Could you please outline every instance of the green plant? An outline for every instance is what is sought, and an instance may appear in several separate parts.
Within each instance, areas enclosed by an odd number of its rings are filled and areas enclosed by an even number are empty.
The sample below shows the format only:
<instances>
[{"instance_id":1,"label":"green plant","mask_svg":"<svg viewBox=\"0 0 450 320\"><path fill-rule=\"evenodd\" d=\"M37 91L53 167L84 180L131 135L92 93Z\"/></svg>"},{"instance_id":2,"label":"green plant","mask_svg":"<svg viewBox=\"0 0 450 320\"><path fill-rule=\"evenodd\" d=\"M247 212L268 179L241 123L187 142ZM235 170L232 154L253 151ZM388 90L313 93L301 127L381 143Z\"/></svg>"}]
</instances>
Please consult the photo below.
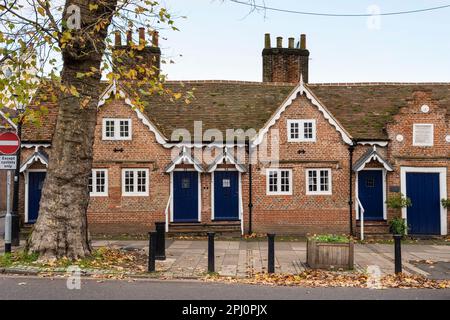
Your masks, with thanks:
<instances>
[{"instance_id":1,"label":"green plant","mask_svg":"<svg viewBox=\"0 0 450 320\"><path fill-rule=\"evenodd\" d=\"M404 219L399 217L396 217L389 221L390 231L393 234L405 235L406 233L407 227Z\"/></svg>"},{"instance_id":2,"label":"green plant","mask_svg":"<svg viewBox=\"0 0 450 320\"><path fill-rule=\"evenodd\" d=\"M326 234L322 235L315 235L309 238L312 240L314 240L318 242L340 243L345 243L349 241L349 239L345 236L339 235Z\"/></svg>"},{"instance_id":3,"label":"green plant","mask_svg":"<svg viewBox=\"0 0 450 320\"><path fill-rule=\"evenodd\" d=\"M450 206L450 199L441 199L442 206L445 208L449 208Z\"/></svg>"},{"instance_id":4,"label":"green plant","mask_svg":"<svg viewBox=\"0 0 450 320\"><path fill-rule=\"evenodd\" d=\"M410 198L407 197L401 193L397 193L394 195L390 196L386 202L387 206L392 209L399 209L407 207L410 207L412 204Z\"/></svg>"}]
</instances>

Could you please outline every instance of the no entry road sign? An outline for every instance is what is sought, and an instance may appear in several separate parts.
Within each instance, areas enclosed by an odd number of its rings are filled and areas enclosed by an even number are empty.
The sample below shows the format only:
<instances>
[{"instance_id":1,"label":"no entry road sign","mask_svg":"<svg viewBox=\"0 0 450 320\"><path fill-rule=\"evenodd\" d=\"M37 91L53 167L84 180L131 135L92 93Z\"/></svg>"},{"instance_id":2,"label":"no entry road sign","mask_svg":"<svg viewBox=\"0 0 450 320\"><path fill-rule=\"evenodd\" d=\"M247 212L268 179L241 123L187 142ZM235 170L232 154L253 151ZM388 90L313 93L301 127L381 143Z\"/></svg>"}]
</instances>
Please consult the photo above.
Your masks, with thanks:
<instances>
[{"instance_id":1,"label":"no entry road sign","mask_svg":"<svg viewBox=\"0 0 450 320\"><path fill-rule=\"evenodd\" d=\"M20 146L20 140L17 134L13 132L7 132L0 134L0 154L11 155L15 154L19 148Z\"/></svg>"}]
</instances>

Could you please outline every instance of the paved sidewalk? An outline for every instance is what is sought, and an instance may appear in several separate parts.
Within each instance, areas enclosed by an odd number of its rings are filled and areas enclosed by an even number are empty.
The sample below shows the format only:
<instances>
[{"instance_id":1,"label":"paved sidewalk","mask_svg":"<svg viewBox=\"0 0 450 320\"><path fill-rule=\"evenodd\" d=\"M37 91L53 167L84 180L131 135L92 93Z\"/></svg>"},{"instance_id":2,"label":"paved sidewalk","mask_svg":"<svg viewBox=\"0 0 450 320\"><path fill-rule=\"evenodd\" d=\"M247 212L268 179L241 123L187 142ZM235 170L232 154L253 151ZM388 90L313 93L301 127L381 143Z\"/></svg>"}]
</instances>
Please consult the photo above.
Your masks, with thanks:
<instances>
[{"instance_id":1,"label":"paved sidewalk","mask_svg":"<svg viewBox=\"0 0 450 320\"><path fill-rule=\"evenodd\" d=\"M267 241L250 241L240 240L221 241L215 240L216 270L220 275L234 277L244 277L267 270ZM176 240L166 239L166 261L156 261L156 269L167 277L186 278L197 278L205 275L207 271L207 240ZM404 273L418 274L435 279L450 279L450 245L436 245L402 244L402 255L403 269ZM394 274L394 249L392 244L355 244L355 267L356 271L364 272L370 264L379 267L382 273ZM281 241L275 243L275 272L280 273L296 274L305 270L306 254L306 242L295 242ZM132 250L144 250L148 253L148 241L94 240L92 246L97 247L105 246ZM0 255L4 250L4 241L0 239ZM22 245L26 244L22 241Z\"/></svg>"},{"instance_id":2,"label":"paved sidewalk","mask_svg":"<svg viewBox=\"0 0 450 320\"><path fill-rule=\"evenodd\" d=\"M267 271L267 241L239 241L215 241L216 270L220 275L244 277L259 272ZM174 240L169 240L166 244L166 261L157 261L157 270L174 277L197 277L204 274L207 270L207 242L202 240ZM433 278L450 279L450 246L440 245L410 245L404 244L402 248L403 267L405 273L419 274L430 277L431 273L417 267L414 263L418 261L427 261L427 264L433 268L433 264L439 262L439 270L433 273ZM379 267L382 273L394 273L394 250L393 245L385 244L355 244L355 267L357 271L365 271L369 265L375 265ZM275 242L275 272L294 274L305 270L306 254L306 242ZM148 250L147 243L143 241L105 241L94 241L94 246L109 246L133 249L141 249Z\"/></svg>"}]
</instances>

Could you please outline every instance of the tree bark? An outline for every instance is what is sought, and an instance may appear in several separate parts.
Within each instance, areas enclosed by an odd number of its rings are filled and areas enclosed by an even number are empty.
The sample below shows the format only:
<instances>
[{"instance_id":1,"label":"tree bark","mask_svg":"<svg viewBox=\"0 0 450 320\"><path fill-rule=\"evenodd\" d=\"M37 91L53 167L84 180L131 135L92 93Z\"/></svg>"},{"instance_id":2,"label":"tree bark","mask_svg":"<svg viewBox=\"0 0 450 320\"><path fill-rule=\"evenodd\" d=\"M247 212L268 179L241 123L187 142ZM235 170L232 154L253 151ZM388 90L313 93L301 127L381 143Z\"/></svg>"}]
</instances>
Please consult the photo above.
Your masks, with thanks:
<instances>
[{"instance_id":1,"label":"tree bark","mask_svg":"<svg viewBox=\"0 0 450 320\"><path fill-rule=\"evenodd\" d=\"M70 93L66 90L60 90L58 94L59 102L59 108L55 132L53 138L49 164L41 198L39 216L27 244L28 250L39 254L41 260L65 257L72 259L78 259L90 254L91 250L87 225L87 209L89 201L88 179L91 174L93 155L93 146L98 100L101 88L101 77L100 70L92 75L80 78L76 73L86 73L101 69L102 60L105 49L105 40L107 36L107 29L111 22L112 14L116 10L117 0L91 1L100 5L97 10L89 10L89 0L66 0L65 8L73 4L79 6L81 10L81 30L76 31L72 30L72 38L62 50L63 66L61 77L62 88L75 87L80 96ZM99 31L91 32L83 29L92 25L108 16L106 26ZM90 99L88 103L84 103L85 99Z\"/></svg>"}]
</instances>

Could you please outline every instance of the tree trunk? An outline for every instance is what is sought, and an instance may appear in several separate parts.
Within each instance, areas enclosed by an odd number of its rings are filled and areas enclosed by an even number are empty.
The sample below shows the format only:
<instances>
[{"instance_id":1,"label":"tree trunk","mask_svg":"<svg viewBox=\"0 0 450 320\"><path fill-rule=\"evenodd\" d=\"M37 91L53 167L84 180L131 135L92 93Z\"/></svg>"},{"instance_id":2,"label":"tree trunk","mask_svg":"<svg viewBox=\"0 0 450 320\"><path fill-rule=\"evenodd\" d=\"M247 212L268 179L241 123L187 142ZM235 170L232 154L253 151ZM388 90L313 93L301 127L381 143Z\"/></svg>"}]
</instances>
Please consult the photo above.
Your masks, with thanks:
<instances>
[{"instance_id":1,"label":"tree trunk","mask_svg":"<svg viewBox=\"0 0 450 320\"><path fill-rule=\"evenodd\" d=\"M80 95L78 96L61 89L58 95L59 101L59 108L56 127L53 138L49 164L41 198L39 216L26 247L32 252L38 253L42 260L65 257L72 259L82 258L89 254L91 250L87 225L87 209L89 201L88 179L91 174L93 155L93 145L97 111L98 99L101 92L100 83L101 75L99 71L92 75L79 78L76 73L85 73L100 69L103 55L105 50L105 40L107 36L107 29L111 22L111 17L116 8L117 0L110 0L98 2L99 6L98 10L89 10L89 0L67 0L65 7L74 4L81 8L81 30L72 31L72 40L63 48L62 53L64 62L61 77L62 88L74 86ZM99 31L84 30L85 26L91 26L106 16L109 16L107 25ZM90 99L88 103L84 103L85 99Z\"/></svg>"}]
</instances>

